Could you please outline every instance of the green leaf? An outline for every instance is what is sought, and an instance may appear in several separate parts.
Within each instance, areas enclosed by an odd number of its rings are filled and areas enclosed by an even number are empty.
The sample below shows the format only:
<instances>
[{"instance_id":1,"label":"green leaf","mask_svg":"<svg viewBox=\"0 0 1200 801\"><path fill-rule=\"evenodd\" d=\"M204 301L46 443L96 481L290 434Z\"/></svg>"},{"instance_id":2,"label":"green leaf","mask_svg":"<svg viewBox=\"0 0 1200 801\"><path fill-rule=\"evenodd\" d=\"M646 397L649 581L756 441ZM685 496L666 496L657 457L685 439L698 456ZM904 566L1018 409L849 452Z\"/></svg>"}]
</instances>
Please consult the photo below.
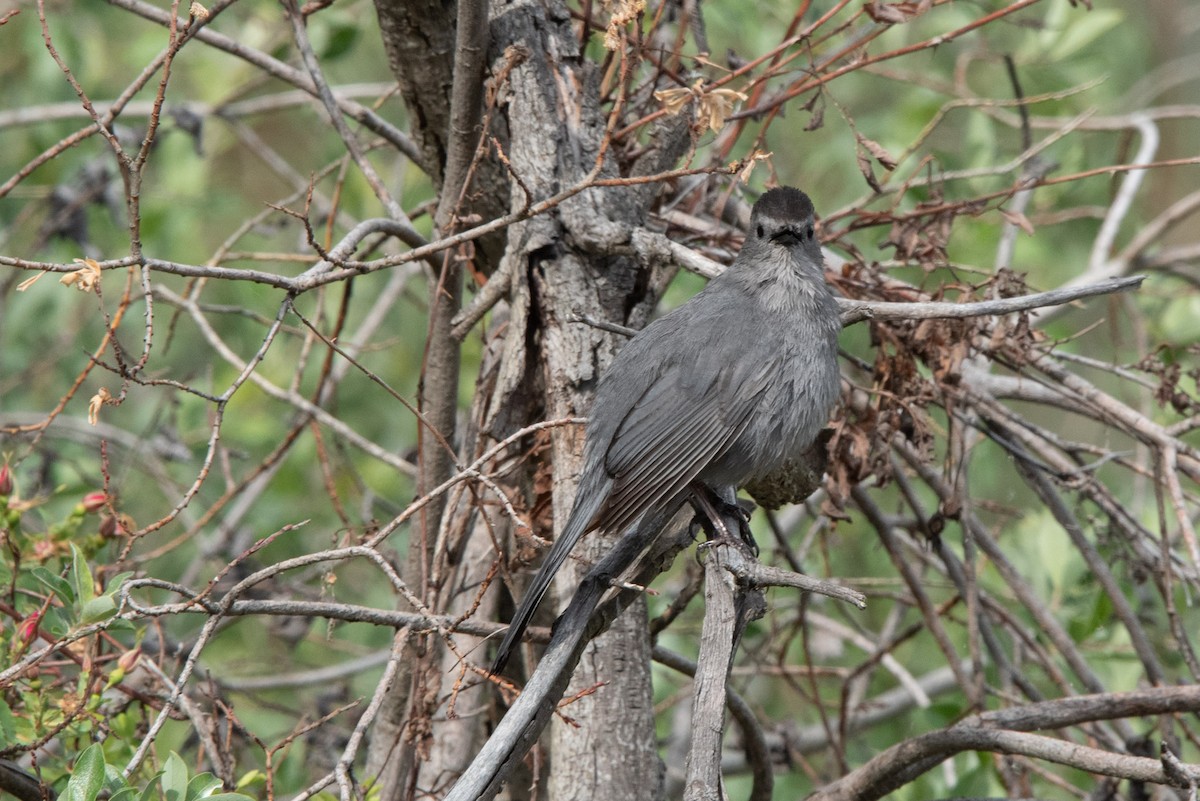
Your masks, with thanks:
<instances>
[{"instance_id":1,"label":"green leaf","mask_svg":"<svg viewBox=\"0 0 1200 801\"><path fill-rule=\"evenodd\" d=\"M71 629L71 623L62 609L52 608L47 610L40 623L41 630L50 634L56 639L67 635Z\"/></svg>"},{"instance_id":2,"label":"green leaf","mask_svg":"<svg viewBox=\"0 0 1200 801\"><path fill-rule=\"evenodd\" d=\"M265 784L265 774L261 771L256 769L252 769L245 774L237 781L235 789L242 789L253 784Z\"/></svg>"},{"instance_id":3,"label":"green leaf","mask_svg":"<svg viewBox=\"0 0 1200 801\"><path fill-rule=\"evenodd\" d=\"M15 720L8 705L0 697L0 742L7 743L11 743L15 742L17 737L16 733Z\"/></svg>"},{"instance_id":4,"label":"green leaf","mask_svg":"<svg viewBox=\"0 0 1200 801\"><path fill-rule=\"evenodd\" d=\"M162 785L165 801L186 801L188 787L188 772L186 764L176 752L171 751L163 770Z\"/></svg>"},{"instance_id":5,"label":"green leaf","mask_svg":"<svg viewBox=\"0 0 1200 801\"><path fill-rule=\"evenodd\" d=\"M88 747L77 759L73 771L61 796L62 801L94 801L103 785L105 777L105 762L101 748L97 743Z\"/></svg>"},{"instance_id":6,"label":"green leaf","mask_svg":"<svg viewBox=\"0 0 1200 801\"><path fill-rule=\"evenodd\" d=\"M156 801L158 794L155 788L155 784L163 775L163 771L158 771L149 781L142 791L138 801Z\"/></svg>"},{"instance_id":7,"label":"green leaf","mask_svg":"<svg viewBox=\"0 0 1200 801\"><path fill-rule=\"evenodd\" d=\"M1080 643L1092 637L1099 630L1110 623L1113 617L1114 605L1107 593L1096 591L1091 606L1089 615L1073 615L1069 618L1068 629L1073 642Z\"/></svg>"},{"instance_id":8,"label":"green leaf","mask_svg":"<svg viewBox=\"0 0 1200 801\"><path fill-rule=\"evenodd\" d=\"M117 607L115 602L109 595L103 595L92 599L83 605L80 622L85 625L100 622L109 618L116 612Z\"/></svg>"},{"instance_id":9,"label":"green leaf","mask_svg":"<svg viewBox=\"0 0 1200 801\"><path fill-rule=\"evenodd\" d=\"M108 580L105 587L105 594L114 595L119 591L122 585L135 574L131 571L127 571L115 575Z\"/></svg>"},{"instance_id":10,"label":"green leaf","mask_svg":"<svg viewBox=\"0 0 1200 801\"><path fill-rule=\"evenodd\" d=\"M69 582L42 566L36 566L31 569L31 574L39 581L48 587L48 589L66 605L75 605L76 596Z\"/></svg>"},{"instance_id":11,"label":"green leaf","mask_svg":"<svg viewBox=\"0 0 1200 801\"><path fill-rule=\"evenodd\" d=\"M1049 54L1050 60L1057 62L1065 60L1078 51L1092 44L1105 33L1122 22L1125 15L1118 9L1095 9L1083 15L1072 15L1072 19L1066 24L1060 37Z\"/></svg>"},{"instance_id":12,"label":"green leaf","mask_svg":"<svg viewBox=\"0 0 1200 801\"><path fill-rule=\"evenodd\" d=\"M72 564L69 574L72 586L81 605L85 605L95 597L95 587L94 580L86 559L80 550L72 543Z\"/></svg>"},{"instance_id":13,"label":"green leaf","mask_svg":"<svg viewBox=\"0 0 1200 801\"><path fill-rule=\"evenodd\" d=\"M360 32L359 25L351 24L334 23L329 27L322 51L322 60L333 60L349 52L353 46L359 39Z\"/></svg>"},{"instance_id":14,"label":"green leaf","mask_svg":"<svg viewBox=\"0 0 1200 801\"><path fill-rule=\"evenodd\" d=\"M215 791L221 787L221 781L217 779L208 773L201 773L192 778L189 782L187 788L185 801L195 801L198 799L207 798Z\"/></svg>"},{"instance_id":15,"label":"green leaf","mask_svg":"<svg viewBox=\"0 0 1200 801\"><path fill-rule=\"evenodd\" d=\"M106 764L105 789L109 795L109 801L118 793L126 791L133 791L136 789L131 787L121 771L118 767L112 764Z\"/></svg>"}]
</instances>

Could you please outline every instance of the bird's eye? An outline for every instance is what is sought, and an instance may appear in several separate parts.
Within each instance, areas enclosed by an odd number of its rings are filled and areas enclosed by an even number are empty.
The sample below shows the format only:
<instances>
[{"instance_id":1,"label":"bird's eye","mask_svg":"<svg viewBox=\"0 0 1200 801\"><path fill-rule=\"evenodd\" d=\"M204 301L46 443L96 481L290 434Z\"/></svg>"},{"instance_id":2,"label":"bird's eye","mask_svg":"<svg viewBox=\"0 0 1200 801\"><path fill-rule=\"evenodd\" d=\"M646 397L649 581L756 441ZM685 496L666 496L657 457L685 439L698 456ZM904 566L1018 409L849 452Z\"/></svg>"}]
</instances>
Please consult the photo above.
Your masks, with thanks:
<instances>
[{"instance_id":1,"label":"bird's eye","mask_svg":"<svg viewBox=\"0 0 1200 801\"><path fill-rule=\"evenodd\" d=\"M814 230L812 226L808 226L805 231L805 236L810 240L812 240L814 236Z\"/></svg>"},{"instance_id":2,"label":"bird's eye","mask_svg":"<svg viewBox=\"0 0 1200 801\"><path fill-rule=\"evenodd\" d=\"M764 230L762 225L758 225L757 228L757 236L761 239L764 235Z\"/></svg>"}]
</instances>

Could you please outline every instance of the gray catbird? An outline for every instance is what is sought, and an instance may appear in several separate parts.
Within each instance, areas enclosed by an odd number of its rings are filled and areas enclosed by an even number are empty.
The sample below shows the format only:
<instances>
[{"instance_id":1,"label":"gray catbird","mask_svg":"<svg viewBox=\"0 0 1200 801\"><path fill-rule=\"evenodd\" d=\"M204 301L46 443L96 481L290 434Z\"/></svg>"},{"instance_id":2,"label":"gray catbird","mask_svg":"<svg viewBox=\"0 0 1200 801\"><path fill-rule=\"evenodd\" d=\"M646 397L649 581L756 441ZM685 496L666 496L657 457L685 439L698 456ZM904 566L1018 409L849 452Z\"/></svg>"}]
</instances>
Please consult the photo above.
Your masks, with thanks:
<instances>
[{"instance_id":1,"label":"gray catbird","mask_svg":"<svg viewBox=\"0 0 1200 801\"><path fill-rule=\"evenodd\" d=\"M814 235L814 208L804 192L787 187L768 190L752 208L750 231L734 264L689 301L645 327L623 347L598 385L586 431L584 464L572 512L524 597L500 646L491 672L502 670L556 573L583 534L593 530L620 532L634 524L644 513L677 500L696 481L728 499L745 482L768 475L809 447L825 424L840 390L836 340L841 327L838 307L824 280L820 246Z\"/></svg>"}]
</instances>

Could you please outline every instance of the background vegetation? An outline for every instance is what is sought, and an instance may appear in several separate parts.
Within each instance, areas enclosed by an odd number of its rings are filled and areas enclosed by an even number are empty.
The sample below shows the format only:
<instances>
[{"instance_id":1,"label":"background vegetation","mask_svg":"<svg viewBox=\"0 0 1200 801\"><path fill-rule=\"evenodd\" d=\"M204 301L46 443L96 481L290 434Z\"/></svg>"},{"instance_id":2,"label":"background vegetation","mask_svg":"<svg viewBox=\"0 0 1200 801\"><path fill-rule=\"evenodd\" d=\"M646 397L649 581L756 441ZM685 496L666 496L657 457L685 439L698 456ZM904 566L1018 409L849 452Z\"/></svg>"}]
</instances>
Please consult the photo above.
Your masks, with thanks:
<instances>
[{"instance_id":1,"label":"background vegetation","mask_svg":"<svg viewBox=\"0 0 1200 801\"><path fill-rule=\"evenodd\" d=\"M590 385L622 338L578 323L593 310L631 327L694 293L704 279L663 261L634 228L728 264L748 201L769 184L799 185L815 198L835 289L861 302L985 301L1144 273L1138 290L1027 312L950 321L882 320L846 327L844 381L825 486L804 505L754 517L763 560L840 582L868 595L864 612L786 588L770 591L768 615L749 627L730 683L752 711L764 752L743 727L728 728L724 777L731 797L1080 797L1195 797L1200 760L1196 513L1197 407L1200 9L1183 0L851 3L494 3L483 39L471 40L454 4L247 1L169 9L134 0L98 4L43 1L0 14L0 389L0 776L33 776L32 798L63 789L74 765L109 765L109 789L186 787L187 769L219 779L195 784L194 797L232 789L257 797L444 797L514 695L479 669L537 551L570 500L574 427L521 428L584 413ZM691 551L655 582L648 603L659 660L651 667L645 619L629 611L654 682L648 710L666 778L565 780L573 721L601 742L612 724L578 699L510 782L513 798L624 788L619 797L682 796L692 677L663 654L698 656L701 570ZM597 669L576 685L633 712L626 678ZM463 101L463 41L484 42L475 102ZM613 209L623 241L600 241L577 221ZM540 34L506 50L507 25L528 18ZM446 322L462 306L483 310L452 337ZM420 509L410 504L456 474L462 481ZM418 247L499 220L451 247ZM509 678L519 687L535 664L532 651ZM656 174L639 208L637 172ZM454 465L443 456L435 429L456 447ZM548 111L534 102L537 87L560 105Z\"/></svg>"}]
</instances>

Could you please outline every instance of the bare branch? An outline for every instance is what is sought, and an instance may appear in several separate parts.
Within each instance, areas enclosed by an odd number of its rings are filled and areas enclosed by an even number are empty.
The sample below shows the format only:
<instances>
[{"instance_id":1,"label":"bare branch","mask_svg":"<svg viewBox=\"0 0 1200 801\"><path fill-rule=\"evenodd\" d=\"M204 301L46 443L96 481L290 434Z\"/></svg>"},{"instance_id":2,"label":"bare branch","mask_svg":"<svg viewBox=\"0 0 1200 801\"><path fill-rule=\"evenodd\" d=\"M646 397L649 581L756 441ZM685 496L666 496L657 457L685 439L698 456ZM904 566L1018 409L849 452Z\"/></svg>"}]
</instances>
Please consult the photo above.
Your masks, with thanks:
<instances>
[{"instance_id":1,"label":"bare branch","mask_svg":"<svg viewBox=\"0 0 1200 801\"><path fill-rule=\"evenodd\" d=\"M1140 286L1147 276L1138 275L1104 280L1085 286L1064 288L1018 297L966 303L924 302L901 303L891 302L869 302L839 299L843 312L843 326L866 320L953 319L1007 314L1045 307L1060 306L1083 298L1123 291Z\"/></svg>"},{"instance_id":2,"label":"bare branch","mask_svg":"<svg viewBox=\"0 0 1200 801\"><path fill-rule=\"evenodd\" d=\"M911 766L926 771L952 754L967 750L984 750L1030 756L1087 771L1126 779L1170 785L1174 783L1158 760L1107 752L1048 737L1023 734L1029 730L1062 728L1090 721L1200 711L1200 688L1172 688L1083 696L1035 704L974 716L959 724L906 741L879 754L862 767L813 794L810 798L828 801L853 798L868 801L879 798L914 777ZM1200 766L1184 766L1195 777L1200 777Z\"/></svg>"}]
</instances>

